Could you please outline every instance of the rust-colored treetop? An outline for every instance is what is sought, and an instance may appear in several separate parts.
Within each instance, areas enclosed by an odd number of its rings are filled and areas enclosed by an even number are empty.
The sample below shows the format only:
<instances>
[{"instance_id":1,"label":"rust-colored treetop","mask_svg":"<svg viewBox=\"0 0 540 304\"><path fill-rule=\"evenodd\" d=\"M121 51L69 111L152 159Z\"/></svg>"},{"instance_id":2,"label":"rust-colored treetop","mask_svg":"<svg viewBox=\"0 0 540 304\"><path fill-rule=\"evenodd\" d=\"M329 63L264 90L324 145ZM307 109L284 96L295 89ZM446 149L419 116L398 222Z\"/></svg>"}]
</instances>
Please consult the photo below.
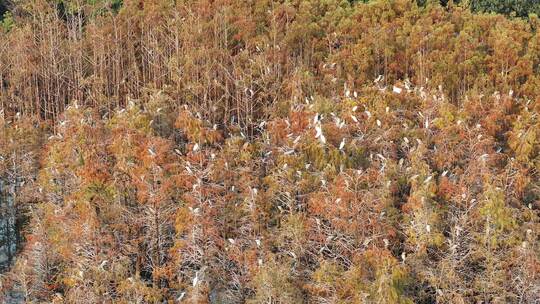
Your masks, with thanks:
<instances>
[{"instance_id":1,"label":"rust-colored treetop","mask_svg":"<svg viewBox=\"0 0 540 304\"><path fill-rule=\"evenodd\" d=\"M0 7L8 12L0 23L0 227L0 259L9 261L0 277L0 303L532 303L540 298L540 23L533 5L513 9L513 3L434 1L384 0L367 1L311 0L275 1L140 0L136 1L14 0Z\"/></svg>"}]
</instances>

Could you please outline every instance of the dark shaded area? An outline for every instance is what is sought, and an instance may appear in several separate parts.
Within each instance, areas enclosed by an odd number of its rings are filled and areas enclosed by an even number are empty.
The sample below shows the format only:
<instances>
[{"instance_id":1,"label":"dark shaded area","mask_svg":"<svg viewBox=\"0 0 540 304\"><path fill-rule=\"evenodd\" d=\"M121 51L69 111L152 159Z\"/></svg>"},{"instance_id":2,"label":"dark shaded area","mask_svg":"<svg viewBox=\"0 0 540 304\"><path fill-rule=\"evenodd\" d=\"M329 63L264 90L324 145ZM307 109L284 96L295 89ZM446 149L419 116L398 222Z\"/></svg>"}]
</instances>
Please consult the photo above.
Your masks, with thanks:
<instances>
[{"instance_id":1,"label":"dark shaded area","mask_svg":"<svg viewBox=\"0 0 540 304\"><path fill-rule=\"evenodd\" d=\"M470 10L476 13L496 13L516 17L527 17L531 14L540 15L540 0L471 0L468 5ZM446 6L452 2L457 5L463 2L460 0L417 0L418 6L424 6L430 2L440 3L442 6Z\"/></svg>"},{"instance_id":2,"label":"dark shaded area","mask_svg":"<svg viewBox=\"0 0 540 304\"><path fill-rule=\"evenodd\" d=\"M0 0L0 21L2 21L5 13L8 11L8 6L7 1L3 0Z\"/></svg>"},{"instance_id":3,"label":"dark shaded area","mask_svg":"<svg viewBox=\"0 0 540 304\"><path fill-rule=\"evenodd\" d=\"M471 0L468 5L471 11L478 13L494 13L503 14L508 16L521 17L527 17L531 14L540 15L540 0ZM457 5L463 2L460 0L416 0L416 3L420 6L425 6L431 3L439 4L446 7L450 2ZM365 3L370 2L370 0L348 0L351 4L360 2Z\"/></svg>"},{"instance_id":4,"label":"dark shaded area","mask_svg":"<svg viewBox=\"0 0 540 304\"><path fill-rule=\"evenodd\" d=\"M19 234L17 227L17 219L14 202L7 192L7 188L4 183L0 180L0 273L7 269L15 255L18 246Z\"/></svg>"},{"instance_id":5,"label":"dark shaded area","mask_svg":"<svg viewBox=\"0 0 540 304\"><path fill-rule=\"evenodd\" d=\"M64 1L58 1L56 4L56 8L58 15L64 22L68 22L80 19L84 20L85 25L89 18L105 14L108 12L112 12L113 14L117 14L123 6L123 0L112 0L107 2L101 1L86 1L87 6L91 7L90 11L84 9L84 4L79 8L75 9L72 7L70 7L68 3Z\"/></svg>"},{"instance_id":6,"label":"dark shaded area","mask_svg":"<svg viewBox=\"0 0 540 304\"><path fill-rule=\"evenodd\" d=\"M470 7L472 11L476 12L497 13L504 14L510 16L523 17L527 17L531 14L540 14L540 0L475 0L471 2Z\"/></svg>"},{"instance_id":7,"label":"dark shaded area","mask_svg":"<svg viewBox=\"0 0 540 304\"><path fill-rule=\"evenodd\" d=\"M114 13L118 13L121 8L122 8L123 4L123 0L112 0L111 3L110 7L111 9Z\"/></svg>"}]
</instances>

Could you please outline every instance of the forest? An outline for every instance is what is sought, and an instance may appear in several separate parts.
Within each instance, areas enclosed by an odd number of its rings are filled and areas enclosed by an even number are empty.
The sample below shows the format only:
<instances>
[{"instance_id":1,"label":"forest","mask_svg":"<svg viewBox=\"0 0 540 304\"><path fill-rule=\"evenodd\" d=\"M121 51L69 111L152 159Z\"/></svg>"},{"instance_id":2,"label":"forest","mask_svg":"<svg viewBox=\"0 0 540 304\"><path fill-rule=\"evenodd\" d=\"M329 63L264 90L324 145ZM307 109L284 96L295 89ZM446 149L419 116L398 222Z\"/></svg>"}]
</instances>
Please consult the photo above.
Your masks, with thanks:
<instances>
[{"instance_id":1,"label":"forest","mask_svg":"<svg viewBox=\"0 0 540 304\"><path fill-rule=\"evenodd\" d=\"M540 303L540 3L535 0L370 0L0 0L0 299L0 303L290 303L465 304Z\"/></svg>"}]
</instances>

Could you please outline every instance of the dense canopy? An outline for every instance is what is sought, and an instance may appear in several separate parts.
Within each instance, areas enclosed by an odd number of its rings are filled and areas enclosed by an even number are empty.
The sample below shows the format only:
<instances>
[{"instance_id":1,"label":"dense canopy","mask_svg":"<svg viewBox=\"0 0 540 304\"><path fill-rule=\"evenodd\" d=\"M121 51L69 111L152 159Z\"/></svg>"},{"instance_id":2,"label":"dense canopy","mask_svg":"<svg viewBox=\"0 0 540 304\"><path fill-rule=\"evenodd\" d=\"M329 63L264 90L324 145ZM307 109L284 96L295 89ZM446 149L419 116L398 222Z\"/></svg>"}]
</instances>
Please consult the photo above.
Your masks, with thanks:
<instances>
[{"instance_id":1,"label":"dense canopy","mask_svg":"<svg viewBox=\"0 0 540 304\"><path fill-rule=\"evenodd\" d=\"M16 224L16 237L0 237L0 252L7 242L17 240L17 256L9 256L9 270L0 275L0 302L70 303L537 303L540 293L540 24L533 8L506 9L488 6L495 1L478 1L419 4L410 0L341 1L337 0L216 0L87 1L13 0L0 26L0 183L0 215L17 217L0 224L0 234Z\"/></svg>"}]
</instances>

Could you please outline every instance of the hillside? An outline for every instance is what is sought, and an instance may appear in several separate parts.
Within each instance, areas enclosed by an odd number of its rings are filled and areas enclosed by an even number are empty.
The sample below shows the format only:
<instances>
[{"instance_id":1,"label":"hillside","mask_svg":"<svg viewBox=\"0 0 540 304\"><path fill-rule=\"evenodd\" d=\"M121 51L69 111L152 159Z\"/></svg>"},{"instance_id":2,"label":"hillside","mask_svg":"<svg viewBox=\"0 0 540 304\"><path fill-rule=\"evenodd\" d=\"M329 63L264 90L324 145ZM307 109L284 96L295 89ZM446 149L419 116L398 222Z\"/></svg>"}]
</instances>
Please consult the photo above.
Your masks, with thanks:
<instances>
[{"instance_id":1,"label":"hillside","mask_svg":"<svg viewBox=\"0 0 540 304\"><path fill-rule=\"evenodd\" d=\"M534 2L451 1L419 3L407 0L348 1L330 0L255 1L161 0L148 1L16 0L0 5L6 11L0 25L0 272L0 302L16 303L539 303L540 291L540 22Z\"/></svg>"}]
</instances>

